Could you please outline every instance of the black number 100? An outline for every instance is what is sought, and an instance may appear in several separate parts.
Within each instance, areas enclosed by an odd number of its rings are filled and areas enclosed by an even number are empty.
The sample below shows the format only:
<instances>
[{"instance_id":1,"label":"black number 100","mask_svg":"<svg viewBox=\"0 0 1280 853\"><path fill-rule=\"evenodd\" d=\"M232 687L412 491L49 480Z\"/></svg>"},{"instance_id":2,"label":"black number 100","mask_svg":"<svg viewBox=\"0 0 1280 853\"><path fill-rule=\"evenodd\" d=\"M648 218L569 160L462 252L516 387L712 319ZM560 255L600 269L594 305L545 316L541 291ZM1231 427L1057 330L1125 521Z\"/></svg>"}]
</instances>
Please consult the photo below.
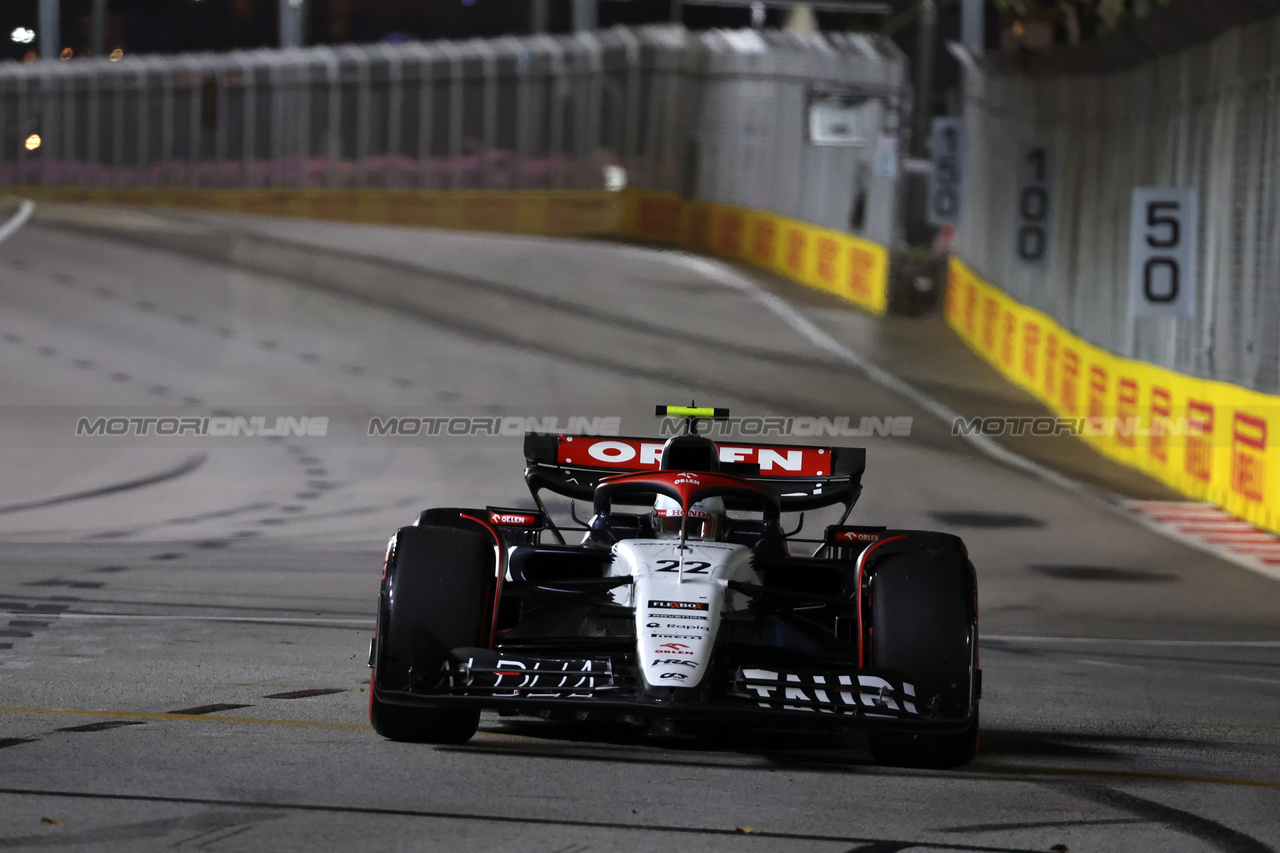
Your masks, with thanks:
<instances>
[{"instance_id":1,"label":"black number 100","mask_svg":"<svg viewBox=\"0 0 1280 853\"><path fill-rule=\"evenodd\" d=\"M1037 147L1028 151L1025 159L1034 169L1032 183L1021 190L1018 201L1019 226L1016 249L1018 257L1025 261L1034 262L1042 260L1045 256L1047 248L1046 222L1049 211L1049 192L1043 185L1047 179L1047 154L1044 148Z\"/></svg>"}]
</instances>

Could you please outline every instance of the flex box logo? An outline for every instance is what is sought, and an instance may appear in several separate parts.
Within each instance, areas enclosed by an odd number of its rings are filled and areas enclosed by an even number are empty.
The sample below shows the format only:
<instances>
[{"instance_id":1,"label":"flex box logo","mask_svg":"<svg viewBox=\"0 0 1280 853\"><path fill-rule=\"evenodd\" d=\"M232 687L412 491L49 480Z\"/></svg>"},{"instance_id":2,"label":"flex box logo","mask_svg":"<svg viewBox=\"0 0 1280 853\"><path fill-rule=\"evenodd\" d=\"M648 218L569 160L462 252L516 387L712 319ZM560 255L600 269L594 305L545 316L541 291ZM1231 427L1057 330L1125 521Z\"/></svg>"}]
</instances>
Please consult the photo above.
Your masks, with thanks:
<instances>
[{"instance_id":1,"label":"flex box logo","mask_svg":"<svg viewBox=\"0 0 1280 853\"><path fill-rule=\"evenodd\" d=\"M669 601L661 600L649 600L648 607L652 609L681 610L688 610L705 611L709 610L709 604L704 602Z\"/></svg>"}]
</instances>

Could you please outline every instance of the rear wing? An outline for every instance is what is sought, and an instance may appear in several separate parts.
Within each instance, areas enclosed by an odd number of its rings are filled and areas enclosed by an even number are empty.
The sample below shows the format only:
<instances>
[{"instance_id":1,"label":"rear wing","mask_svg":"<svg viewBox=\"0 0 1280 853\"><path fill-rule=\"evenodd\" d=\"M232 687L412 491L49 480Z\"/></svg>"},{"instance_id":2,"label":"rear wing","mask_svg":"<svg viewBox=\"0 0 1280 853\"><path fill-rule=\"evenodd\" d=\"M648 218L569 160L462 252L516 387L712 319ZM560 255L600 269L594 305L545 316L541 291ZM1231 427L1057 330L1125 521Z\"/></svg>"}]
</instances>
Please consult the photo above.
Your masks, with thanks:
<instances>
[{"instance_id":1,"label":"rear wing","mask_svg":"<svg viewBox=\"0 0 1280 853\"><path fill-rule=\"evenodd\" d=\"M861 490L860 480L865 468L866 452L861 448L745 443L718 443L721 473L736 475L765 486L779 496L783 511L803 511L841 504L851 508ZM527 433L525 437L526 481L537 502L539 491L544 489L569 498L590 501L596 486L604 476L658 470L664 441L640 438Z\"/></svg>"}]
</instances>

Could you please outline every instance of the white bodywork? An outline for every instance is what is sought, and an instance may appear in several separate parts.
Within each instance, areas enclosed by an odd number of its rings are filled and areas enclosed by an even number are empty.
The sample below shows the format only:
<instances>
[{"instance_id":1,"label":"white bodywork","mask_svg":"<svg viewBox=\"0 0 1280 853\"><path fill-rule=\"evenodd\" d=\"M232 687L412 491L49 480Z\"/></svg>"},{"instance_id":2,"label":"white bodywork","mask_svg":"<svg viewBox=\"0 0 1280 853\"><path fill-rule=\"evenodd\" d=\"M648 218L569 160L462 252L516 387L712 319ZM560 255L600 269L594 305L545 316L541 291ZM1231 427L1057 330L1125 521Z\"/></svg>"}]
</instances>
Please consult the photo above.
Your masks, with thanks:
<instances>
[{"instance_id":1,"label":"white bodywork","mask_svg":"<svg viewBox=\"0 0 1280 853\"><path fill-rule=\"evenodd\" d=\"M751 550L745 545L687 540L683 545L676 539L648 540L626 540L613 546L614 558L608 573L612 576L630 576L635 580L630 587L620 587L612 592L616 603L635 608L638 668L645 683L652 687L695 688L701 683L708 668L723 612L746 607L746 596L726 590L728 580L760 583L751 563Z\"/></svg>"}]
</instances>

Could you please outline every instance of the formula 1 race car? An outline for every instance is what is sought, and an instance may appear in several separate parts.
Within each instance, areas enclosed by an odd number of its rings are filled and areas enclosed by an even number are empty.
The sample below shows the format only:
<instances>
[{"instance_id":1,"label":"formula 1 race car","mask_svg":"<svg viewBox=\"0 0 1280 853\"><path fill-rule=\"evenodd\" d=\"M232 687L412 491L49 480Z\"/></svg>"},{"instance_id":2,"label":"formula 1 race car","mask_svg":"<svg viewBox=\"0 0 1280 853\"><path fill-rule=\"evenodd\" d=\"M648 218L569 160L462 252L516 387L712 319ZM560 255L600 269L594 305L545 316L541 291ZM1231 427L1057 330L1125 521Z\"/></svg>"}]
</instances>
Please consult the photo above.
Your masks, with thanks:
<instances>
[{"instance_id":1,"label":"formula 1 race car","mask_svg":"<svg viewBox=\"0 0 1280 853\"><path fill-rule=\"evenodd\" d=\"M663 442L634 438L525 434L526 480L536 508L429 509L393 536L386 552L369 664L373 668L369 717L377 733L400 742L462 743L477 731L480 712L626 721L655 726L696 726L696 721L763 727L867 728L871 753L879 763L950 768L968 763L976 753L980 692L976 576L961 539L947 534L844 524L860 492L866 450L856 448L712 442L698 427L704 420L728 417L725 409L658 407L659 416L685 419L682 431ZM845 514L818 541L783 532L781 515L843 505ZM545 507L543 491L593 504L590 521L557 525Z\"/></svg>"}]
</instances>

